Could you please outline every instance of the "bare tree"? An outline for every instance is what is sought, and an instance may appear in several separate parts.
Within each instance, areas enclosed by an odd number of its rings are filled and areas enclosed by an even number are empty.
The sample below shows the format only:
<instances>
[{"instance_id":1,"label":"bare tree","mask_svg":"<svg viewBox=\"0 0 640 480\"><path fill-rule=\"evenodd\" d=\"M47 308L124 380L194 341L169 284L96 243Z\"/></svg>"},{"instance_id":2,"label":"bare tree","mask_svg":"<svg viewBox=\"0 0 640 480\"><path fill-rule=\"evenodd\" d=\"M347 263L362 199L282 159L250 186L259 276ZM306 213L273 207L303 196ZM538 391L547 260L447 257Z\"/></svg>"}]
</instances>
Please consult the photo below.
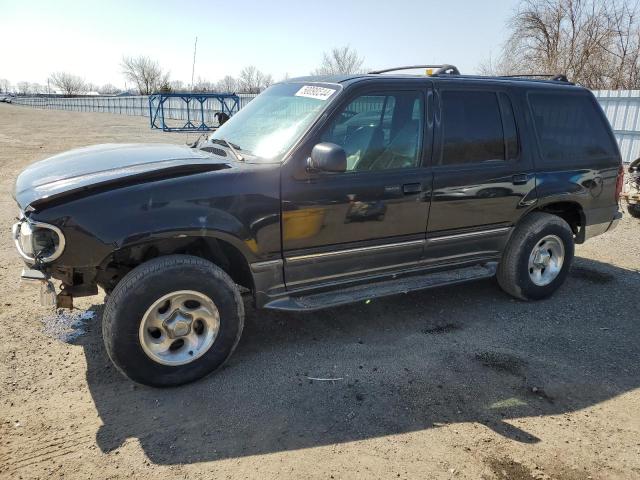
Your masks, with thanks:
<instances>
[{"instance_id":1,"label":"bare tree","mask_svg":"<svg viewBox=\"0 0 640 480\"><path fill-rule=\"evenodd\" d=\"M31 83L30 86L30 93L33 94L41 94L46 93L46 86L42 85L38 83Z\"/></svg>"},{"instance_id":2,"label":"bare tree","mask_svg":"<svg viewBox=\"0 0 640 480\"><path fill-rule=\"evenodd\" d=\"M240 74L238 81L239 90L243 93L260 93L260 87L258 79L258 70L253 66L248 66L243 69Z\"/></svg>"},{"instance_id":3,"label":"bare tree","mask_svg":"<svg viewBox=\"0 0 640 480\"><path fill-rule=\"evenodd\" d=\"M238 80L231 76L227 75L216 83L216 91L223 93L235 93L238 89Z\"/></svg>"},{"instance_id":4,"label":"bare tree","mask_svg":"<svg viewBox=\"0 0 640 480\"><path fill-rule=\"evenodd\" d=\"M173 90L170 82L167 77L160 85L158 91L162 93L171 93Z\"/></svg>"},{"instance_id":5,"label":"bare tree","mask_svg":"<svg viewBox=\"0 0 640 480\"><path fill-rule=\"evenodd\" d=\"M9 93L10 87L10 82L6 79L0 79L0 92Z\"/></svg>"},{"instance_id":6,"label":"bare tree","mask_svg":"<svg viewBox=\"0 0 640 480\"><path fill-rule=\"evenodd\" d=\"M349 46L334 47L330 52L324 52L321 65L313 73L317 75L330 75L347 74L362 73L363 69L364 58L359 56L357 52Z\"/></svg>"},{"instance_id":7,"label":"bare tree","mask_svg":"<svg viewBox=\"0 0 640 480\"><path fill-rule=\"evenodd\" d=\"M186 91L186 89L183 81L179 80L174 80L170 82L170 84L171 90L175 92L182 92Z\"/></svg>"},{"instance_id":8,"label":"bare tree","mask_svg":"<svg viewBox=\"0 0 640 480\"><path fill-rule=\"evenodd\" d=\"M261 90L263 90L271 86L275 83L271 74L266 74L262 76L261 81Z\"/></svg>"},{"instance_id":9,"label":"bare tree","mask_svg":"<svg viewBox=\"0 0 640 480\"><path fill-rule=\"evenodd\" d=\"M239 90L243 93L259 93L266 88L272 85L274 82L271 74L265 74L259 70L254 66L247 66L242 70L238 79L238 84Z\"/></svg>"},{"instance_id":10,"label":"bare tree","mask_svg":"<svg viewBox=\"0 0 640 480\"><path fill-rule=\"evenodd\" d=\"M96 91L102 95L114 95L122 92L123 91L119 88L109 83L107 83L98 88Z\"/></svg>"},{"instance_id":11,"label":"bare tree","mask_svg":"<svg viewBox=\"0 0 640 480\"><path fill-rule=\"evenodd\" d=\"M496 60L490 59L479 66L480 73L493 74L566 74L570 79L591 89L606 88L638 88L640 79L640 26L637 13L637 4L626 0L523 0L509 24L510 34L504 45L501 56Z\"/></svg>"},{"instance_id":12,"label":"bare tree","mask_svg":"<svg viewBox=\"0 0 640 480\"><path fill-rule=\"evenodd\" d=\"M216 88L214 83L205 79L199 76L197 80L192 87L193 92L210 92L215 91Z\"/></svg>"},{"instance_id":13,"label":"bare tree","mask_svg":"<svg viewBox=\"0 0 640 480\"><path fill-rule=\"evenodd\" d=\"M611 71L612 75L609 79L609 87L615 89L637 89L640 85L640 24L638 19L637 2L632 7L630 3L624 2L615 12L612 20L614 33L611 46L604 49L612 55L612 60L615 66Z\"/></svg>"},{"instance_id":14,"label":"bare tree","mask_svg":"<svg viewBox=\"0 0 640 480\"><path fill-rule=\"evenodd\" d=\"M169 72L164 72L157 62L145 56L132 57L124 56L121 63L122 72L126 79L136 84L138 93L142 95L149 95L161 89L163 85L169 86Z\"/></svg>"},{"instance_id":15,"label":"bare tree","mask_svg":"<svg viewBox=\"0 0 640 480\"><path fill-rule=\"evenodd\" d=\"M20 95L27 95L31 93L30 83L25 81L21 81L17 83L17 93Z\"/></svg>"},{"instance_id":16,"label":"bare tree","mask_svg":"<svg viewBox=\"0 0 640 480\"><path fill-rule=\"evenodd\" d=\"M66 96L77 95L86 92L87 88L85 82L81 77L65 72L55 72L50 77L51 83L63 92Z\"/></svg>"}]
</instances>

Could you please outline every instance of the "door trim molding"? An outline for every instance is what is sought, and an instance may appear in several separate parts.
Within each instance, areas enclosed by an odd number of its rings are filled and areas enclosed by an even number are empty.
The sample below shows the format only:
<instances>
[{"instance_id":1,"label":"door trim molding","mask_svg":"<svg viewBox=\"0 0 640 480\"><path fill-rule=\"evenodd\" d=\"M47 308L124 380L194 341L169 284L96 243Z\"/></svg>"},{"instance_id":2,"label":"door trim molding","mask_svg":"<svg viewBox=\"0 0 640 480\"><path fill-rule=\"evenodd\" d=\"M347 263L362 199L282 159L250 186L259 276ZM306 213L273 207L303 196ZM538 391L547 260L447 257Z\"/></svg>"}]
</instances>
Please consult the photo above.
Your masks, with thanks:
<instances>
[{"instance_id":1,"label":"door trim molding","mask_svg":"<svg viewBox=\"0 0 640 480\"><path fill-rule=\"evenodd\" d=\"M274 260L270 260L258 262L251 263L250 266L252 272L257 273L268 271L282 267L283 263L282 259L276 259Z\"/></svg>"},{"instance_id":2,"label":"door trim molding","mask_svg":"<svg viewBox=\"0 0 640 480\"><path fill-rule=\"evenodd\" d=\"M511 230L511 227L503 227L486 230L476 231L464 233L449 235L428 238L427 241L429 243L434 243L445 242L455 240L497 234L506 233Z\"/></svg>"},{"instance_id":3,"label":"door trim molding","mask_svg":"<svg viewBox=\"0 0 640 480\"><path fill-rule=\"evenodd\" d=\"M356 254L365 253L369 253L382 250L403 248L415 246L422 246L426 243L425 239L377 245L366 247L362 247L339 250L295 256L284 258L287 262L292 263L314 259Z\"/></svg>"},{"instance_id":4,"label":"door trim molding","mask_svg":"<svg viewBox=\"0 0 640 480\"><path fill-rule=\"evenodd\" d=\"M429 243L436 243L445 242L477 237L508 233L512 227L502 227L485 230L468 232L464 233L441 236L403 242L397 242L364 247L350 248L346 249L300 255L285 257L285 261L289 263L293 263L316 259L329 258L339 256L374 252L383 250L404 248L418 246L423 246Z\"/></svg>"}]
</instances>

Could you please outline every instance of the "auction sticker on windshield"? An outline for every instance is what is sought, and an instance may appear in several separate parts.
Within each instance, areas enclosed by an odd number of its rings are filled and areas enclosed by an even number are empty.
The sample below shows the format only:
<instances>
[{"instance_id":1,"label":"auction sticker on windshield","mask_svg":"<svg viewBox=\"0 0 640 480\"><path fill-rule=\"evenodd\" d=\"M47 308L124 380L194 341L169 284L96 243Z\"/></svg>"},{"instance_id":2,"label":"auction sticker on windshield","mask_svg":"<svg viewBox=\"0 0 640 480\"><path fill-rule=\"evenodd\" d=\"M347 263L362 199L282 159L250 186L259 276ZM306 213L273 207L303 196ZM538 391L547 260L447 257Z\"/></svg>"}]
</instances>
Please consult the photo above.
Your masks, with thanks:
<instances>
[{"instance_id":1,"label":"auction sticker on windshield","mask_svg":"<svg viewBox=\"0 0 640 480\"><path fill-rule=\"evenodd\" d=\"M335 89L317 86L305 85L294 95L303 97L312 98L320 100L325 100L329 98L335 91Z\"/></svg>"}]
</instances>

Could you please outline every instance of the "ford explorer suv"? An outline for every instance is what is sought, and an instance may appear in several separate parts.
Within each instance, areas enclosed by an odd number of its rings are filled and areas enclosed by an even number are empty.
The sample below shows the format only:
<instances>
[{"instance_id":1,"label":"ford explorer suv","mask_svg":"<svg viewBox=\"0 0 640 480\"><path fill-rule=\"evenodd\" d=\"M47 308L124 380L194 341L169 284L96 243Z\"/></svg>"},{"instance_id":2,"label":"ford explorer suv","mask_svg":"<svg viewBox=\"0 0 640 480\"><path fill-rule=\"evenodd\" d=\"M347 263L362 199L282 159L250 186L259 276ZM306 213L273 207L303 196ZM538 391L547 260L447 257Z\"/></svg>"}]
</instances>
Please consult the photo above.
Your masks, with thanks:
<instances>
[{"instance_id":1,"label":"ford explorer suv","mask_svg":"<svg viewBox=\"0 0 640 480\"><path fill-rule=\"evenodd\" d=\"M40 283L43 301L71 309L75 297L107 293L102 322L106 351L119 370L133 381L154 386L172 386L194 381L221 366L237 346L243 329L244 297L251 297L257 308L304 312L395 294L493 277L506 293L524 301L547 298L565 282L574 254L574 245L613 229L621 216L617 205L623 178L619 151L610 127L593 94L560 76L546 79L462 76L454 66L426 66L430 74L401 74L407 67L364 74L293 79L270 87L209 136L191 147L166 144L109 144L76 149L30 165L17 178L14 195L21 212L12 234L18 251L27 264L21 278Z\"/></svg>"}]
</instances>

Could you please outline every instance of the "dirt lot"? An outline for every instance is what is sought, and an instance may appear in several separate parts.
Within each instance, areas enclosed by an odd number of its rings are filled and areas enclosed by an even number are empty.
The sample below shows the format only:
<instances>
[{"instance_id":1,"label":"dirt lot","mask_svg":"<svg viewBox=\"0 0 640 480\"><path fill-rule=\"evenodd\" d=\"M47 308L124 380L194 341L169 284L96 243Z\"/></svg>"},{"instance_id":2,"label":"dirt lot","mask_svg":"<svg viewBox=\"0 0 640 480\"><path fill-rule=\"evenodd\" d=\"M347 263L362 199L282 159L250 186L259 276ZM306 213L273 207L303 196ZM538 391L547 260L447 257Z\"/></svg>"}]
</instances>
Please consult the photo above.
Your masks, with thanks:
<instances>
[{"instance_id":1,"label":"dirt lot","mask_svg":"<svg viewBox=\"0 0 640 480\"><path fill-rule=\"evenodd\" d=\"M134 385L115 372L103 349L99 325L102 296L80 300L77 307L97 312L92 320L77 322L73 333L65 338L51 321L41 322L53 312L39 306L37 290L17 285L21 265L8 234L16 209L11 196L15 176L29 163L72 147L109 142L185 142L186 136L150 131L146 119L104 114L45 111L1 104L0 109L0 222L3 232L0 241L0 478L336 478L435 478L503 480L640 478L640 246L640 221L626 217L617 230L578 247L576 262L566 285L551 299L535 303L517 302L501 292L493 280L401 296L305 315L255 311L247 304L247 323L238 350L222 371L190 386L163 391ZM306 377L341 378L335 381L312 381Z\"/></svg>"}]
</instances>

